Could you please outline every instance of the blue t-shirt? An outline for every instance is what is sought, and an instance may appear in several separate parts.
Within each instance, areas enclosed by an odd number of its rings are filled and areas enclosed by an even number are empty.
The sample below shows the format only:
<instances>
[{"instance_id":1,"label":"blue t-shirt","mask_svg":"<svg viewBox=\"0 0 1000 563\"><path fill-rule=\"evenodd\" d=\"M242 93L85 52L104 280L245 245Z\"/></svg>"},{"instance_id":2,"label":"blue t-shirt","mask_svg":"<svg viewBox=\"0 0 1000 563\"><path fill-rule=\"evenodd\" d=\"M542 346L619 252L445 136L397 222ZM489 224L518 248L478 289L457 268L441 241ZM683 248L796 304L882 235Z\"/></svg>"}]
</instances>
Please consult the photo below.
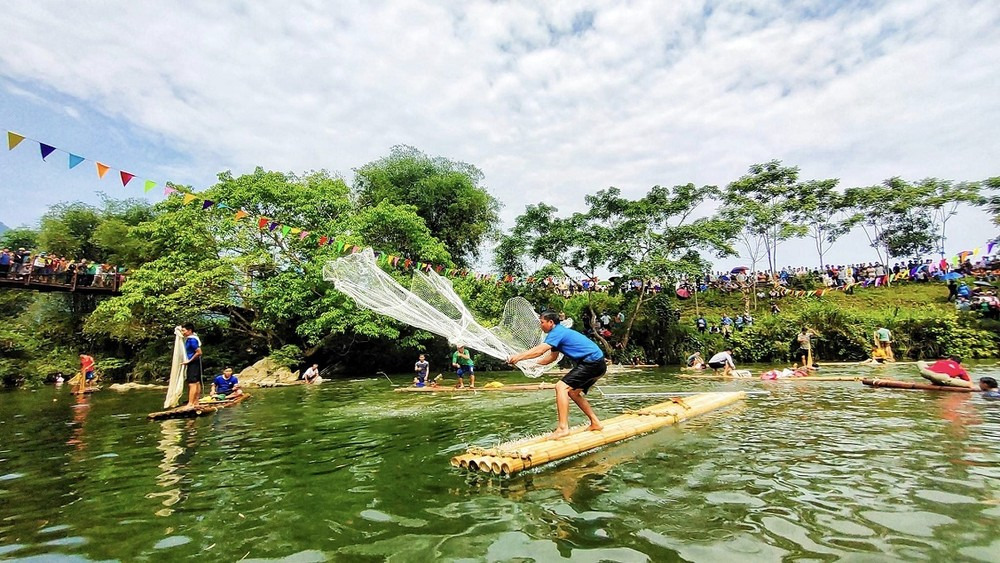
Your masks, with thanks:
<instances>
[{"instance_id":1,"label":"blue t-shirt","mask_svg":"<svg viewBox=\"0 0 1000 563\"><path fill-rule=\"evenodd\" d=\"M557 324L545 337L544 343L575 361L581 361L596 362L604 359L604 354L596 344L580 333Z\"/></svg>"},{"instance_id":2,"label":"blue t-shirt","mask_svg":"<svg viewBox=\"0 0 1000 563\"><path fill-rule=\"evenodd\" d=\"M995 389L983 392L982 396L987 399L992 400L996 400L1000 399L1000 391Z\"/></svg>"},{"instance_id":3,"label":"blue t-shirt","mask_svg":"<svg viewBox=\"0 0 1000 563\"><path fill-rule=\"evenodd\" d=\"M190 360L194 355L198 348L200 348L200 340L193 336L191 336L185 339L185 345L186 359Z\"/></svg>"},{"instance_id":4,"label":"blue t-shirt","mask_svg":"<svg viewBox=\"0 0 1000 563\"><path fill-rule=\"evenodd\" d=\"M236 376L231 376L228 380L221 374L216 376L213 382L218 393L225 394L229 394L239 382Z\"/></svg>"}]
</instances>

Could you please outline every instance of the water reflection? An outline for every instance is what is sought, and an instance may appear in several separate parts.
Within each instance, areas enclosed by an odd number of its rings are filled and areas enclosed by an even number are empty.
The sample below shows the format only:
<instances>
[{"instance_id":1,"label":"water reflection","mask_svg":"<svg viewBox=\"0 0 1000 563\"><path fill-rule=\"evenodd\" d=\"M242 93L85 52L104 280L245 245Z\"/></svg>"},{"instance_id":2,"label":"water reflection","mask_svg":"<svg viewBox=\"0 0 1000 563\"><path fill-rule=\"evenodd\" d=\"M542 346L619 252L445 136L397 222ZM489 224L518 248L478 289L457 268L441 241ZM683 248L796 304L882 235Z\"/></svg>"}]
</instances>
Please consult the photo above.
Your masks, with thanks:
<instances>
[{"instance_id":1,"label":"water reflection","mask_svg":"<svg viewBox=\"0 0 1000 563\"><path fill-rule=\"evenodd\" d=\"M156 516L163 517L170 516L174 511L174 506L186 498L189 492L181 488L187 475L185 469L198 444L198 431L195 419L169 419L160 422L160 437L156 448L164 455L158 466L161 472L156 477L157 486L167 490L148 493L145 498L154 499L162 498L161 503L163 507L155 512Z\"/></svg>"},{"instance_id":2,"label":"water reflection","mask_svg":"<svg viewBox=\"0 0 1000 563\"><path fill-rule=\"evenodd\" d=\"M86 420L90 410L89 394L74 394L75 402L73 406L73 414L71 426L73 426L73 431L70 438L66 443L73 446L75 451L79 454L83 452L86 448L86 444L84 438L84 429ZM77 462L82 459L82 455L75 455L72 461Z\"/></svg>"}]
</instances>

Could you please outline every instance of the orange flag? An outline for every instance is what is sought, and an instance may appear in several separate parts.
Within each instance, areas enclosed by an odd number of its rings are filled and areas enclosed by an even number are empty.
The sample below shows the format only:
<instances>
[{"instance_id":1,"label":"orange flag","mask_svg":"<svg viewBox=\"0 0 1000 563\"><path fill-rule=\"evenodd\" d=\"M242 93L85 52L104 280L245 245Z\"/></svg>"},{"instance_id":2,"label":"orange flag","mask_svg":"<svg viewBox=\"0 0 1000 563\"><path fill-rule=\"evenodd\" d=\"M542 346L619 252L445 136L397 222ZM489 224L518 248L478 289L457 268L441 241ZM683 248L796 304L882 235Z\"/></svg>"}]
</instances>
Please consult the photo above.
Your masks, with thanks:
<instances>
[{"instance_id":1,"label":"orange flag","mask_svg":"<svg viewBox=\"0 0 1000 563\"><path fill-rule=\"evenodd\" d=\"M20 142L26 138L18 134L8 131L8 144L9 150L13 150Z\"/></svg>"},{"instance_id":2,"label":"orange flag","mask_svg":"<svg viewBox=\"0 0 1000 563\"><path fill-rule=\"evenodd\" d=\"M110 168L110 167L99 162L96 162L97 171L98 171L99 178L103 178Z\"/></svg>"},{"instance_id":3,"label":"orange flag","mask_svg":"<svg viewBox=\"0 0 1000 563\"><path fill-rule=\"evenodd\" d=\"M234 221L239 221L243 218L249 215L248 214L247 212L241 209L235 214Z\"/></svg>"}]
</instances>

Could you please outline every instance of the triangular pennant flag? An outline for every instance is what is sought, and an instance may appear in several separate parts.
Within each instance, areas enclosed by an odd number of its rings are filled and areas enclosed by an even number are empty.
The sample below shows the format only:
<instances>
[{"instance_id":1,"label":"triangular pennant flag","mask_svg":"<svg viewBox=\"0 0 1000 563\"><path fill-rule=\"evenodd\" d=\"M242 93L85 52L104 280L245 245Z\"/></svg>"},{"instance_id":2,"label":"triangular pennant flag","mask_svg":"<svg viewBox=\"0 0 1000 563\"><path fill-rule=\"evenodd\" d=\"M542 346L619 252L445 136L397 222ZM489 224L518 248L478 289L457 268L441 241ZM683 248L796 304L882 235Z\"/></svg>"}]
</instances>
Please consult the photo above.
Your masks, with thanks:
<instances>
[{"instance_id":1,"label":"triangular pennant flag","mask_svg":"<svg viewBox=\"0 0 1000 563\"><path fill-rule=\"evenodd\" d=\"M227 209L230 207L227 205L223 202L224 203L220 203L216 204L216 208L219 209Z\"/></svg>"},{"instance_id":2,"label":"triangular pennant flag","mask_svg":"<svg viewBox=\"0 0 1000 563\"><path fill-rule=\"evenodd\" d=\"M99 162L96 162L97 171L99 176L99 178L103 178L110 168L110 167Z\"/></svg>"},{"instance_id":3,"label":"triangular pennant flag","mask_svg":"<svg viewBox=\"0 0 1000 563\"><path fill-rule=\"evenodd\" d=\"M268 226L269 231L273 231L272 232L280 225L277 222L272 221Z\"/></svg>"},{"instance_id":4,"label":"triangular pennant flag","mask_svg":"<svg viewBox=\"0 0 1000 563\"><path fill-rule=\"evenodd\" d=\"M134 177L134 175L130 173L124 171L120 171L120 175L123 187L127 186L127 185Z\"/></svg>"},{"instance_id":5,"label":"triangular pennant flag","mask_svg":"<svg viewBox=\"0 0 1000 563\"><path fill-rule=\"evenodd\" d=\"M343 251L344 247L344 243L343 243L339 241L338 240L336 249L338 253L341 253Z\"/></svg>"},{"instance_id":6,"label":"triangular pennant flag","mask_svg":"<svg viewBox=\"0 0 1000 563\"><path fill-rule=\"evenodd\" d=\"M988 255L991 253L992 249L996 243L995 241L992 241L988 243L987 251L986 254Z\"/></svg>"},{"instance_id":7,"label":"triangular pennant flag","mask_svg":"<svg viewBox=\"0 0 1000 563\"><path fill-rule=\"evenodd\" d=\"M208 200L206 199L203 204L203 210L205 210L213 206L214 205L214 201Z\"/></svg>"},{"instance_id":8,"label":"triangular pennant flag","mask_svg":"<svg viewBox=\"0 0 1000 563\"><path fill-rule=\"evenodd\" d=\"M291 229L291 227L287 226L283 226L281 232L281 233L283 236L287 236L289 233Z\"/></svg>"},{"instance_id":9,"label":"triangular pennant flag","mask_svg":"<svg viewBox=\"0 0 1000 563\"><path fill-rule=\"evenodd\" d=\"M238 222L239 221L243 218L249 215L248 214L247 212L241 209L236 212L236 213L234 217L234 221Z\"/></svg>"},{"instance_id":10,"label":"triangular pennant flag","mask_svg":"<svg viewBox=\"0 0 1000 563\"><path fill-rule=\"evenodd\" d=\"M144 186L144 192L148 192L153 189L156 185L156 182L151 180L146 180Z\"/></svg>"},{"instance_id":11,"label":"triangular pennant flag","mask_svg":"<svg viewBox=\"0 0 1000 563\"><path fill-rule=\"evenodd\" d=\"M189 194L185 194L183 200L183 204L186 205L190 203L197 197L193 194L187 193Z\"/></svg>"},{"instance_id":12,"label":"triangular pennant flag","mask_svg":"<svg viewBox=\"0 0 1000 563\"><path fill-rule=\"evenodd\" d=\"M43 143L39 143L40 147L41 158L44 159L57 149L52 146Z\"/></svg>"},{"instance_id":13,"label":"triangular pennant flag","mask_svg":"<svg viewBox=\"0 0 1000 563\"><path fill-rule=\"evenodd\" d=\"M83 162L85 159L82 157L70 153L68 161L69 169L71 169Z\"/></svg>"},{"instance_id":14,"label":"triangular pennant flag","mask_svg":"<svg viewBox=\"0 0 1000 563\"><path fill-rule=\"evenodd\" d=\"M9 150L13 150L20 142L26 138L18 134L8 131L8 144Z\"/></svg>"},{"instance_id":15,"label":"triangular pennant flag","mask_svg":"<svg viewBox=\"0 0 1000 563\"><path fill-rule=\"evenodd\" d=\"M176 189L169 186L165 186L164 191L164 195L168 196L178 191Z\"/></svg>"},{"instance_id":16,"label":"triangular pennant flag","mask_svg":"<svg viewBox=\"0 0 1000 563\"><path fill-rule=\"evenodd\" d=\"M301 230L300 228L291 228L290 233L293 234L297 234L302 231Z\"/></svg>"},{"instance_id":17,"label":"triangular pennant flag","mask_svg":"<svg viewBox=\"0 0 1000 563\"><path fill-rule=\"evenodd\" d=\"M265 217L260 217L258 224L259 228L262 229L266 227L268 225L269 219Z\"/></svg>"},{"instance_id":18,"label":"triangular pennant flag","mask_svg":"<svg viewBox=\"0 0 1000 563\"><path fill-rule=\"evenodd\" d=\"M977 248L974 248L972 256L974 257L979 255L981 248L979 247L975 247Z\"/></svg>"},{"instance_id":19,"label":"triangular pennant flag","mask_svg":"<svg viewBox=\"0 0 1000 563\"><path fill-rule=\"evenodd\" d=\"M329 240L327 236L321 236L318 243L318 246L323 246Z\"/></svg>"},{"instance_id":20,"label":"triangular pennant flag","mask_svg":"<svg viewBox=\"0 0 1000 563\"><path fill-rule=\"evenodd\" d=\"M307 237L310 233L307 231L304 230L299 233L299 239L302 240Z\"/></svg>"}]
</instances>

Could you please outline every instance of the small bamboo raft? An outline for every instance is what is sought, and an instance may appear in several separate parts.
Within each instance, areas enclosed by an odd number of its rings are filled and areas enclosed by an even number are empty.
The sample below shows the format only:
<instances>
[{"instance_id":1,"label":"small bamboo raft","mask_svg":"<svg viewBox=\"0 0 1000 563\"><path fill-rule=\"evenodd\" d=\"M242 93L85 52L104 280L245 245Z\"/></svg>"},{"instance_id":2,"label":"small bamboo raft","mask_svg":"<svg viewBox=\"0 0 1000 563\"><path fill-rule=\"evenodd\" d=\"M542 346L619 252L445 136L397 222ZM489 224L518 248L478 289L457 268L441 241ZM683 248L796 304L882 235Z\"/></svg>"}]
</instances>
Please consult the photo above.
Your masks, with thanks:
<instances>
[{"instance_id":1,"label":"small bamboo raft","mask_svg":"<svg viewBox=\"0 0 1000 563\"><path fill-rule=\"evenodd\" d=\"M510 475L524 470L643 434L731 404L744 398L746 394L742 392L715 392L674 399L639 410L631 411L603 422L604 430L593 432L584 427L574 428L569 436L556 440L551 440L544 436L500 445L495 448L470 447L467 453L451 458L451 465L459 468L502 475Z\"/></svg>"},{"instance_id":2,"label":"small bamboo raft","mask_svg":"<svg viewBox=\"0 0 1000 563\"><path fill-rule=\"evenodd\" d=\"M221 409L229 407L239 403L249 398L249 394L244 393L231 400L205 403L200 403L195 407L188 407L184 406L171 409L164 411L147 414L147 418L151 420L157 420L175 418L197 417L213 413Z\"/></svg>"},{"instance_id":3,"label":"small bamboo raft","mask_svg":"<svg viewBox=\"0 0 1000 563\"><path fill-rule=\"evenodd\" d=\"M969 387L938 385L927 383L921 383L889 379L871 379L868 378L860 380L864 385L872 387L936 391L951 392L974 392L979 390Z\"/></svg>"},{"instance_id":4,"label":"small bamboo raft","mask_svg":"<svg viewBox=\"0 0 1000 563\"><path fill-rule=\"evenodd\" d=\"M481 391L497 392L510 391L528 391L551 390L555 388L555 385L546 383L541 383L537 384L511 384L500 387L467 387L457 388L452 386L422 387L407 387L394 389L398 393L434 393L438 392L451 393L469 393Z\"/></svg>"},{"instance_id":5,"label":"small bamboo raft","mask_svg":"<svg viewBox=\"0 0 1000 563\"><path fill-rule=\"evenodd\" d=\"M844 381L858 381L862 380L862 376L806 376L786 377L774 379L762 379L758 377L729 377L709 375L686 375L682 374L677 377L687 379L696 379L726 381L783 382L808 381L825 381L829 382Z\"/></svg>"}]
</instances>

